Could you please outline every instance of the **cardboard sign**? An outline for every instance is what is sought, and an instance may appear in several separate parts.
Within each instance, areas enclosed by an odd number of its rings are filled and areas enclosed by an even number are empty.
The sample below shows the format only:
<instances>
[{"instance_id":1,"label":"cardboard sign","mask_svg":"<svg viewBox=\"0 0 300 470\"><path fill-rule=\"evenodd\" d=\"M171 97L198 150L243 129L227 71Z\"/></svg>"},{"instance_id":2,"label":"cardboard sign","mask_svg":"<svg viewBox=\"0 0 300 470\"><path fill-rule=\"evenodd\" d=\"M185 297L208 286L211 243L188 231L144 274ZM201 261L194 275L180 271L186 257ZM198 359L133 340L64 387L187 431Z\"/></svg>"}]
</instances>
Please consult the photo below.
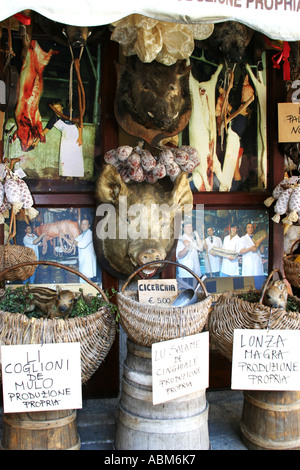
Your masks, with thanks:
<instances>
[{"instance_id":1,"label":"cardboard sign","mask_svg":"<svg viewBox=\"0 0 300 470\"><path fill-rule=\"evenodd\" d=\"M300 142L300 103L278 103L278 142Z\"/></svg>"},{"instance_id":2,"label":"cardboard sign","mask_svg":"<svg viewBox=\"0 0 300 470\"><path fill-rule=\"evenodd\" d=\"M159 304L165 306L170 306L177 296L178 295L177 288L177 283L176 279L163 280L159 279L152 280L138 280L138 297L140 302L144 303L155 304Z\"/></svg>"},{"instance_id":3,"label":"cardboard sign","mask_svg":"<svg viewBox=\"0 0 300 470\"><path fill-rule=\"evenodd\" d=\"M1 346L4 413L28 412L73 409L82 408L80 343L55 343L53 344L37 344L5 346Z\"/></svg>"},{"instance_id":4,"label":"cardboard sign","mask_svg":"<svg viewBox=\"0 0 300 470\"><path fill-rule=\"evenodd\" d=\"M209 332L204 332L198 334L153 344L152 347L152 380L153 402L154 405L172 400L207 388L209 380Z\"/></svg>"},{"instance_id":5,"label":"cardboard sign","mask_svg":"<svg viewBox=\"0 0 300 470\"><path fill-rule=\"evenodd\" d=\"M232 389L249 390L279 390L283 391L300 390L300 330L292 330L238 329L234 330L231 385Z\"/></svg>"}]
</instances>

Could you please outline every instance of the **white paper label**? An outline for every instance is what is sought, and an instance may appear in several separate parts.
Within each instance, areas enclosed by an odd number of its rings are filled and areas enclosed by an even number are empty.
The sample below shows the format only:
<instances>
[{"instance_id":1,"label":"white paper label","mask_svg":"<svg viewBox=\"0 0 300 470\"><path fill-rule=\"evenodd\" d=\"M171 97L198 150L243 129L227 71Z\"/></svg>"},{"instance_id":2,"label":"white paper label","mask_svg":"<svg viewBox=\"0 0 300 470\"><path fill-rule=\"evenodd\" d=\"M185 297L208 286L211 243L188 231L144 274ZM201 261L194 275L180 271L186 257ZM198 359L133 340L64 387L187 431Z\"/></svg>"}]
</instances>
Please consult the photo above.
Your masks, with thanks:
<instances>
[{"instance_id":1,"label":"white paper label","mask_svg":"<svg viewBox=\"0 0 300 470\"><path fill-rule=\"evenodd\" d=\"M152 374L153 404L163 403L207 388L209 380L209 332L204 332L198 334L153 344L152 347Z\"/></svg>"},{"instance_id":2,"label":"white paper label","mask_svg":"<svg viewBox=\"0 0 300 470\"><path fill-rule=\"evenodd\" d=\"M279 390L283 391L300 390L300 330L276 330L254 329L234 329L231 387L232 389L251 390Z\"/></svg>"},{"instance_id":3,"label":"white paper label","mask_svg":"<svg viewBox=\"0 0 300 470\"><path fill-rule=\"evenodd\" d=\"M73 409L82 408L80 343L55 343L51 344L10 345L1 347L2 365L3 400L5 413L28 412Z\"/></svg>"}]
</instances>

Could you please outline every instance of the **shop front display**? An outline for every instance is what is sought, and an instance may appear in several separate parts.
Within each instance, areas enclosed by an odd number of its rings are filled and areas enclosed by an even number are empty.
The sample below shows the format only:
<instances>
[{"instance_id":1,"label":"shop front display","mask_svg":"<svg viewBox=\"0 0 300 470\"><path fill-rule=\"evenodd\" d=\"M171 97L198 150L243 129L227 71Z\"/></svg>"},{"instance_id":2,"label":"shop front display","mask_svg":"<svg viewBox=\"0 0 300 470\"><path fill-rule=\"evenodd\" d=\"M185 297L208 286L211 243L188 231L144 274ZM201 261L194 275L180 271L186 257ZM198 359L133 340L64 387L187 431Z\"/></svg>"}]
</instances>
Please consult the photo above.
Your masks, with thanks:
<instances>
[{"instance_id":1,"label":"shop front display","mask_svg":"<svg viewBox=\"0 0 300 470\"><path fill-rule=\"evenodd\" d=\"M300 36L296 19L296 4L256 2L205 2L167 0L163 5L115 1L113 7L89 1L81 7L53 3L28 10L22 0L5 6L1 14L0 111L2 159L0 165L1 290L0 309L3 324L0 333L1 345L81 342L82 394L88 398L121 397L117 426L116 448L120 450L145 449L167 449L181 425L188 431L180 434L175 448L209 449L205 389L229 388L232 359L232 337L235 329L300 329L286 320L298 314L299 272L299 168L298 143L280 135L278 126L288 112L278 104L298 102ZM197 337L197 346L205 347L209 333L208 355L193 369L192 351L185 363L193 388L200 370L209 373L209 383L201 381L201 390L191 396L187 393L154 405L155 368L151 369L153 344L165 343L167 353L170 341ZM176 298L186 290L192 293L187 305L175 305L167 293L172 283ZM237 323L246 305L259 316L253 322ZM139 297L139 282L154 295ZM188 384L181 377L168 393ZM15 304L14 291L25 300L25 305ZM297 300L292 313L286 312L292 298ZM270 282L272 272L280 272L280 280ZM79 447L75 429L74 440L67 448ZM125 290L129 281L134 284L133 291ZM165 376L174 367L165 365ZM179 416L172 416L174 402ZM174 423L170 429L169 409ZM8 419L5 431L10 436ZM180 363L184 355L174 358ZM9 436L4 445L11 446ZM105 303L96 305L100 297Z\"/></svg>"}]
</instances>

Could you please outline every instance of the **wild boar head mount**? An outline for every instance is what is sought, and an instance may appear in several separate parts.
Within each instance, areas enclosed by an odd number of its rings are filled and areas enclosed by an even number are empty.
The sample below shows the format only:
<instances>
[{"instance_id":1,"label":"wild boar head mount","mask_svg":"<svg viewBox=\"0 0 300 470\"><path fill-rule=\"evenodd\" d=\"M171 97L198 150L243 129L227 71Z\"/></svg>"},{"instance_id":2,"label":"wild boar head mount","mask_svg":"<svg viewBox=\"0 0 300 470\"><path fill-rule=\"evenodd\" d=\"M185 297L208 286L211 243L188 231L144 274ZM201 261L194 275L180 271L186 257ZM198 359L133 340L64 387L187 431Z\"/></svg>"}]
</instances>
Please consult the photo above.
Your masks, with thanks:
<instances>
[{"instance_id":1,"label":"wild boar head mount","mask_svg":"<svg viewBox=\"0 0 300 470\"><path fill-rule=\"evenodd\" d=\"M151 262L170 258L173 254L179 234L182 214L192 209L193 198L186 173L181 173L173 184L169 179L165 178L152 184L146 182L126 184L114 166L106 164L97 182L96 197L98 205L95 218L94 229L94 245L99 263L104 269L115 277L121 279L125 279L134 272L137 267ZM163 265L140 271L141 277L150 277L163 268Z\"/></svg>"},{"instance_id":2,"label":"wild boar head mount","mask_svg":"<svg viewBox=\"0 0 300 470\"><path fill-rule=\"evenodd\" d=\"M191 111L191 103L189 87L189 75L191 67L186 65L186 60L179 60L173 65L167 66L155 61L148 63L144 63L136 56L127 57L126 65L116 64L118 82L115 100L115 116L120 126L128 133L141 138L154 147L163 138L174 136L181 132L189 122Z\"/></svg>"}]
</instances>

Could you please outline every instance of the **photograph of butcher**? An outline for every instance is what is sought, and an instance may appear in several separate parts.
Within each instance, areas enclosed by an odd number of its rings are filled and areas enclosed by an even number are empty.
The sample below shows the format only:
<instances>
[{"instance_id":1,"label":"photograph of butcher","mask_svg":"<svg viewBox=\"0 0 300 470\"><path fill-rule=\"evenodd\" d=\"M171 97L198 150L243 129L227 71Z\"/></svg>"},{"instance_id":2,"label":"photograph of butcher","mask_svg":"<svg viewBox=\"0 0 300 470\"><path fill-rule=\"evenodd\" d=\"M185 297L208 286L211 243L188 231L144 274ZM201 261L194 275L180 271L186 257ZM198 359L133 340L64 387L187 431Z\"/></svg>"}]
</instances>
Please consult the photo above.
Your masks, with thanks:
<instances>
[{"instance_id":1,"label":"photograph of butcher","mask_svg":"<svg viewBox=\"0 0 300 470\"><path fill-rule=\"evenodd\" d=\"M43 135L46 136L53 127L61 132L61 136L59 160L59 172L60 176L73 177L84 177L84 165L82 149L82 128L68 119L68 116L63 117L63 113L64 109L62 101L59 99L55 99L50 103L54 112L43 131Z\"/></svg>"},{"instance_id":2,"label":"photograph of butcher","mask_svg":"<svg viewBox=\"0 0 300 470\"><path fill-rule=\"evenodd\" d=\"M16 239L18 244L28 246L33 249L39 261L54 261L72 269L72 272L56 266L46 265L39 265L29 282L36 284L50 284L79 283L86 282L75 273L78 271L96 283L101 283L101 269L97 262L93 244L93 235L91 227L94 217L94 210L91 208L39 208L39 213L35 220L31 221L30 225L23 221L17 221L17 230Z\"/></svg>"}]
</instances>

